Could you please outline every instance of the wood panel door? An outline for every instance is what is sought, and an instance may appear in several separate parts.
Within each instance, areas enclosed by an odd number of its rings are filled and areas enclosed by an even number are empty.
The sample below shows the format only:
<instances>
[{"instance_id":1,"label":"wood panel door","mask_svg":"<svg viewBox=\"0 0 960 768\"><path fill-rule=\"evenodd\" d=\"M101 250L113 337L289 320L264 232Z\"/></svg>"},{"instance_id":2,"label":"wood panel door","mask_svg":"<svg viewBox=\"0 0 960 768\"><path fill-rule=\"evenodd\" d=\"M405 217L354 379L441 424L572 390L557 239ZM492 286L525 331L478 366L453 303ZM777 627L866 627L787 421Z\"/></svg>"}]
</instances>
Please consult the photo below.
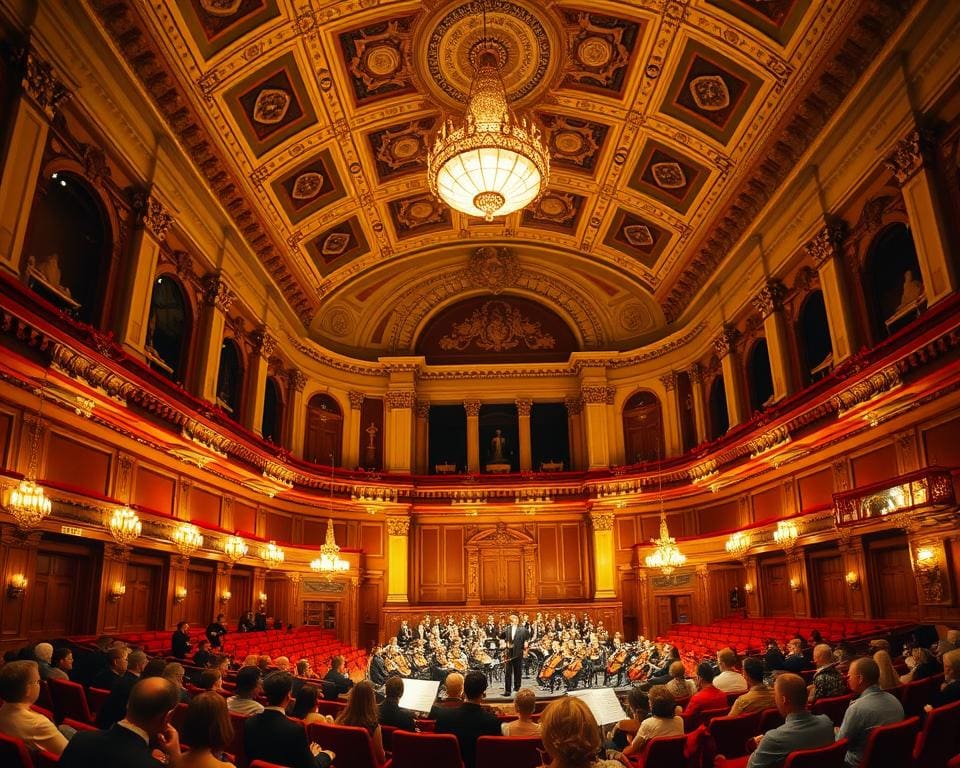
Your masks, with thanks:
<instances>
[{"instance_id":1,"label":"wood panel door","mask_svg":"<svg viewBox=\"0 0 960 768\"><path fill-rule=\"evenodd\" d=\"M665 634L673 623L674 619L674 611L672 598L668 596L658 596L656 599L656 615L657 619L656 634Z\"/></svg>"},{"instance_id":2,"label":"wood panel door","mask_svg":"<svg viewBox=\"0 0 960 768\"><path fill-rule=\"evenodd\" d=\"M919 612L916 582L913 575L908 547L904 544L895 546L870 548L870 568L872 576L873 592L877 617L890 619L901 618L915 618Z\"/></svg>"},{"instance_id":3,"label":"wood panel door","mask_svg":"<svg viewBox=\"0 0 960 768\"><path fill-rule=\"evenodd\" d=\"M183 605L182 617L192 625L204 626L212 621L214 617L211 613L213 602L214 576L212 570L191 568L187 571L186 578L187 597Z\"/></svg>"},{"instance_id":4,"label":"wood panel door","mask_svg":"<svg viewBox=\"0 0 960 768\"><path fill-rule=\"evenodd\" d=\"M522 565L522 551L518 548L495 548L482 550L480 554L480 598L484 604L502 603L516 604L523 602Z\"/></svg>"},{"instance_id":5,"label":"wood panel door","mask_svg":"<svg viewBox=\"0 0 960 768\"><path fill-rule=\"evenodd\" d=\"M48 640L78 633L79 612L83 601L82 594L85 589L83 559L79 556L40 551L37 556L36 575L30 587L31 610L28 627L28 636L32 639Z\"/></svg>"},{"instance_id":6,"label":"wood panel door","mask_svg":"<svg viewBox=\"0 0 960 768\"><path fill-rule=\"evenodd\" d=\"M812 585L813 608L816 616L827 617L844 617L848 616L847 599L848 587L845 581L842 557L838 554L827 556L816 556L811 559L813 581Z\"/></svg>"},{"instance_id":7,"label":"wood panel door","mask_svg":"<svg viewBox=\"0 0 960 768\"><path fill-rule=\"evenodd\" d=\"M254 610L252 588L252 578L249 572L235 570L230 573L230 585L231 599L223 611L227 616L227 620L232 623L237 623L240 617L246 613Z\"/></svg>"},{"instance_id":8,"label":"wood panel door","mask_svg":"<svg viewBox=\"0 0 960 768\"><path fill-rule=\"evenodd\" d=\"M119 609L119 627L122 632L156 629L156 607L159 591L159 568L151 565L128 563L125 576L126 592L121 599Z\"/></svg>"},{"instance_id":9,"label":"wood panel door","mask_svg":"<svg viewBox=\"0 0 960 768\"><path fill-rule=\"evenodd\" d=\"M761 563L760 586L762 590L764 613L769 616L794 616L792 593L787 566L785 562Z\"/></svg>"},{"instance_id":10,"label":"wood panel door","mask_svg":"<svg viewBox=\"0 0 960 768\"><path fill-rule=\"evenodd\" d=\"M456 525L443 526L426 525L417 527L417 585L419 593L418 601L422 603L441 602L459 602L466 599L464 532L462 526Z\"/></svg>"}]
</instances>

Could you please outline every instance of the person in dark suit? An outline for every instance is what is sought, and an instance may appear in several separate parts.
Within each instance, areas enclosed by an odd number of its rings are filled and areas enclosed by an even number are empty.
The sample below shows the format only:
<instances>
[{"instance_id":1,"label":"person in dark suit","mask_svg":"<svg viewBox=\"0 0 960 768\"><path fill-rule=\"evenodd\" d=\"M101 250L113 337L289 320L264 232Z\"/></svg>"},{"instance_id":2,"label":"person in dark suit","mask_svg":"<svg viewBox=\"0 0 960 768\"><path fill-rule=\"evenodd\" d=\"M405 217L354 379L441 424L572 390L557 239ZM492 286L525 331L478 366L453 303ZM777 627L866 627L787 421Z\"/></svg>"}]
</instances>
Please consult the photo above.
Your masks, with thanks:
<instances>
[{"instance_id":1,"label":"person in dark suit","mask_svg":"<svg viewBox=\"0 0 960 768\"><path fill-rule=\"evenodd\" d=\"M770 638L766 640L767 648L764 658L765 669L768 674L778 670L782 670L785 657L774 638Z\"/></svg>"},{"instance_id":2,"label":"person in dark suit","mask_svg":"<svg viewBox=\"0 0 960 768\"><path fill-rule=\"evenodd\" d=\"M521 686L523 654L529 639L529 632L519 624L519 620L517 614L511 614L510 622L501 635L501 644L505 651L505 688L504 695L509 696L511 692L519 690Z\"/></svg>"},{"instance_id":3,"label":"person in dark suit","mask_svg":"<svg viewBox=\"0 0 960 768\"><path fill-rule=\"evenodd\" d=\"M179 765L181 758L178 732L167 723L167 717L177 703L177 693L173 685L163 678L153 677L139 681L131 691L127 706L126 717L107 730L78 732L69 742L58 763L61 768L160 768L163 764L152 756L151 742L166 755L170 765Z\"/></svg>"},{"instance_id":4,"label":"person in dark suit","mask_svg":"<svg viewBox=\"0 0 960 768\"><path fill-rule=\"evenodd\" d=\"M267 631L267 617L264 611L259 611L255 614L254 621L254 631Z\"/></svg>"},{"instance_id":5,"label":"person in dark suit","mask_svg":"<svg viewBox=\"0 0 960 768\"><path fill-rule=\"evenodd\" d=\"M417 731L413 713L399 706L399 701L403 694L404 689L403 678L399 676L393 676L387 680L385 687L385 700L379 705L379 721L381 725L385 725L408 731Z\"/></svg>"},{"instance_id":6,"label":"person in dark suit","mask_svg":"<svg viewBox=\"0 0 960 768\"><path fill-rule=\"evenodd\" d=\"M254 621L254 617L252 612L246 612L240 619L238 625L238 632L243 633L253 631L255 626Z\"/></svg>"},{"instance_id":7,"label":"person in dark suit","mask_svg":"<svg viewBox=\"0 0 960 768\"><path fill-rule=\"evenodd\" d=\"M215 621L208 625L205 631L206 636L210 644L211 649L217 649L222 647L222 639L228 631L223 623L224 615L218 614Z\"/></svg>"},{"instance_id":8,"label":"person in dark suit","mask_svg":"<svg viewBox=\"0 0 960 768\"><path fill-rule=\"evenodd\" d=\"M402 648L406 648L413 639L413 630L410 628L407 620L402 620L402 623L397 635L398 644Z\"/></svg>"},{"instance_id":9,"label":"person in dark suit","mask_svg":"<svg viewBox=\"0 0 960 768\"><path fill-rule=\"evenodd\" d=\"M369 667L368 676L370 680L377 689L381 688L387 681L387 674L386 665L383 656L383 649L379 646L375 646L372 650Z\"/></svg>"},{"instance_id":10,"label":"person in dark suit","mask_svg":"<svg viewBox=\"0 0 960 768\"><path fill-rule=\"evenodd\" d=\"M261 713L248 717L244 725L244 748L249 761L260 760L294 768L326 768L331 765L334 755L328 751L324 752L318 744L307 742L306 733L303 726L287 718L286 709L290 702L293 678L288 672L275 672L264 679L262 686L269 705Z\"/></svg>"},{"instance_id":11,"label":"person in dark suit","mask_svg":"<svg viewBox=\"0 0 960 768\"><path fill-rule=\"evenodd\" d=\"M781 668L787 671L796 674L800 674L803 670L813 669L812 665L802 653L802 644L799 638L794 638L788 642L787 647L789 652L785 658Z\"/></svg>"},{"instance_id":12,"label":"person in dark suit","mask_svg":"<svg viewBox=\"0 0 960 768\"><path fill-rule=\"evenodd\" d=\"M325 681L333 683L337 686L338 694L346 693L353 687L353 682L348 676L343 673L344 660L343 656L338 655L331 658L331 667L323 678Z\"/></svg>"},{"instance_id":13,"label":"person in dark suit","mask_svg":"<svg viewBox=\"0 0 960 768\"><path fill-rule=\"evenodd\" d=\"M189 635L189 625L186 621L181 621L172 635L172 655L179 659L185 659L192 648L192 644Z\"/></svg>"},{"instance_id":14,"label":"person in dark suit","mask_svg":"<svg viewBox=\"0 0 960 768\"><path fill-rule=\"evenodd\" d=\"M141 651L132 651L127 658L127 670L116 682L97 714L97 727L103 729L109 728L124 717L130 694L133 688L140 679L143 670L147 662L147 655Z\"/></svg>"},{"instance_id":15,"label":"person in dark suit","mask_svg":"<svg viewBox=\"0 0 960 768\"><path fill-rule=\"evenodd\" d=\"M107 666L99 672L93 680L90 686L106 690L112 691L113 687L126 671L129 649L125 646L113 646L107 653Z\"/></svg>"},{"instance_id":16,"label":"person in dark suit","mask_svg":"<svg viewBox=\"0 0 960 768\"><path fill-rule=\"evenodd\" d=\"M487 678L482 672L472 671L465 676L464 685L466 700L461 706L438 709L435 729L437 733L450 733L457 737L465 768L475 768L476 760L476 744L478 737L486 735L496 736L501 734L499 719L493 712L483 707L482 703L487 686Z\"/></svg>"}]
</instances>

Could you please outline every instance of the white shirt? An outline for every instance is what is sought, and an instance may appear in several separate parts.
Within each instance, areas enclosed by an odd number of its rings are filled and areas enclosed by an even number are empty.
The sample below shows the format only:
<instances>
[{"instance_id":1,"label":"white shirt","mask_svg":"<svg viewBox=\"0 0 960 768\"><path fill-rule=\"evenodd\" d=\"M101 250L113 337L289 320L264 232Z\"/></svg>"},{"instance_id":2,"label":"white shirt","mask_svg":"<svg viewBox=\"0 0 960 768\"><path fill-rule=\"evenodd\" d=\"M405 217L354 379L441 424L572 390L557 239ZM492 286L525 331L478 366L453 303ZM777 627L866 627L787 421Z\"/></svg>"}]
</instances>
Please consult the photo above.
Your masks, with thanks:
<instances>
[{"instance_id":1,"label":"white shirt","mask_svg":"<svg viewBox=\"0 0 960 768\"><path fill-rule=\"evenodd\" d=\"M262 713L265 709L260 703L252 699L244 698L234 695L227 699L228 710L233 713L246 716Z\"/></svg>"},{"instance_id":2,"label":"white shirt","mask_svg":"<svg viewBox=\"0 0 960 768\"><path fill-rule=\"evenodd\" d=\"M722 672L714 678L713 685L720 690L729 693L742 693L747 691L748 687L745 679L742 674L736 672L731 670L727 670Z\"/></svg>"},{"instance_id":3,"label":"white shirt","mask_svg":"<svg viewBox=\"0 0 960 768\"><path fill-rule=\"evenodd\" d=\"M0 731L9 736L22 739L28 748L34 750L45 749L57 755L61 754L67 744L67 740L57 728L53 722L43 715L30 709L30 705L26 703L12 703L8 702L0 706Z\"/></svg>"},{"instance_id":4,"label":"white shirt","mask_svg":"<svg viewBox=\"0 0 960 768\"><path fill-rule=\"evenodd\" d=\"M139 727L124 718L117 723L118 726L125 728L138 735L144 742L146 746L149 746L150 738L148 733Z\"/></svg>"}]
</instances>

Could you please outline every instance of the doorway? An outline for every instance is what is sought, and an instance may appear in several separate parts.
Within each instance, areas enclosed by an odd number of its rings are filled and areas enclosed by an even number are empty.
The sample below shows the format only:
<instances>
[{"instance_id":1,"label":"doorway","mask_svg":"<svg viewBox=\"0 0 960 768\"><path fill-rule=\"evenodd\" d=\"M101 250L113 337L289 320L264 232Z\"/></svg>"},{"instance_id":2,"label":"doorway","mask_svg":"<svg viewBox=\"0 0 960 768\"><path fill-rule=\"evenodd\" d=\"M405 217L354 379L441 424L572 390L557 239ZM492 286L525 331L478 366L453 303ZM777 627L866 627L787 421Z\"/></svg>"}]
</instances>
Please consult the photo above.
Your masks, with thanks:
<instances>
[{"instance_id":1,"label":"doorway","mask_svg":"<svg viewBox=\"0 0 960 768\"><path fill-rule=\"evenodd\" d=\"M305 601L303 605L303 624L307 626L313 626L320 627L325 630L336 630L337 624L338 603L333 601Z\"/></svg>"}]
</instances>

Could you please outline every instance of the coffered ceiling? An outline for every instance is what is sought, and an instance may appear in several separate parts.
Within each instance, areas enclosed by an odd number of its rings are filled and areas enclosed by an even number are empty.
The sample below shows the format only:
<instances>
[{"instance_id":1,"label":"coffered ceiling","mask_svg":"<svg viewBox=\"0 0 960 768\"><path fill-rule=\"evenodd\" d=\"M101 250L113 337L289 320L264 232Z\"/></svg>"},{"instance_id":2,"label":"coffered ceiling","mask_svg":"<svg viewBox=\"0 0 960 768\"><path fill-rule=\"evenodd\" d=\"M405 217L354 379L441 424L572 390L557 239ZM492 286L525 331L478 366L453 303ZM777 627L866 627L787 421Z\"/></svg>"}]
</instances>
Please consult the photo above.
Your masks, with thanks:
<instances>
[{"instance_id":1,"label":"coffered ceiling","mask_svg":"<svg viewBox=\"0 0 960 768\"><path fill-rule=\"evenodd\" d=\"M541 301L569 322L582 348L625 349L652 338L677 319L778 182L818 124L812 89L863 11L864 3L847 0L563 0L486 0L488 36L496 45L513 105L536 115L551 150L552 173L548 191L527 209L489 224L468 218L440 204L427 190L425 153L442 115L456 114L470 85L471 61L483 32L477 4L465 1L315 0L87 0L283 294L316 338L338 349L365 355L412 351L417 328L435 309L491 289L478 274L477 249L489 245L516 270L519 282L499 288ZM785 133L800 115L807 129L798 134ZM819 96L825 114L833 104Z\"/></svg>"}]
</instances>

